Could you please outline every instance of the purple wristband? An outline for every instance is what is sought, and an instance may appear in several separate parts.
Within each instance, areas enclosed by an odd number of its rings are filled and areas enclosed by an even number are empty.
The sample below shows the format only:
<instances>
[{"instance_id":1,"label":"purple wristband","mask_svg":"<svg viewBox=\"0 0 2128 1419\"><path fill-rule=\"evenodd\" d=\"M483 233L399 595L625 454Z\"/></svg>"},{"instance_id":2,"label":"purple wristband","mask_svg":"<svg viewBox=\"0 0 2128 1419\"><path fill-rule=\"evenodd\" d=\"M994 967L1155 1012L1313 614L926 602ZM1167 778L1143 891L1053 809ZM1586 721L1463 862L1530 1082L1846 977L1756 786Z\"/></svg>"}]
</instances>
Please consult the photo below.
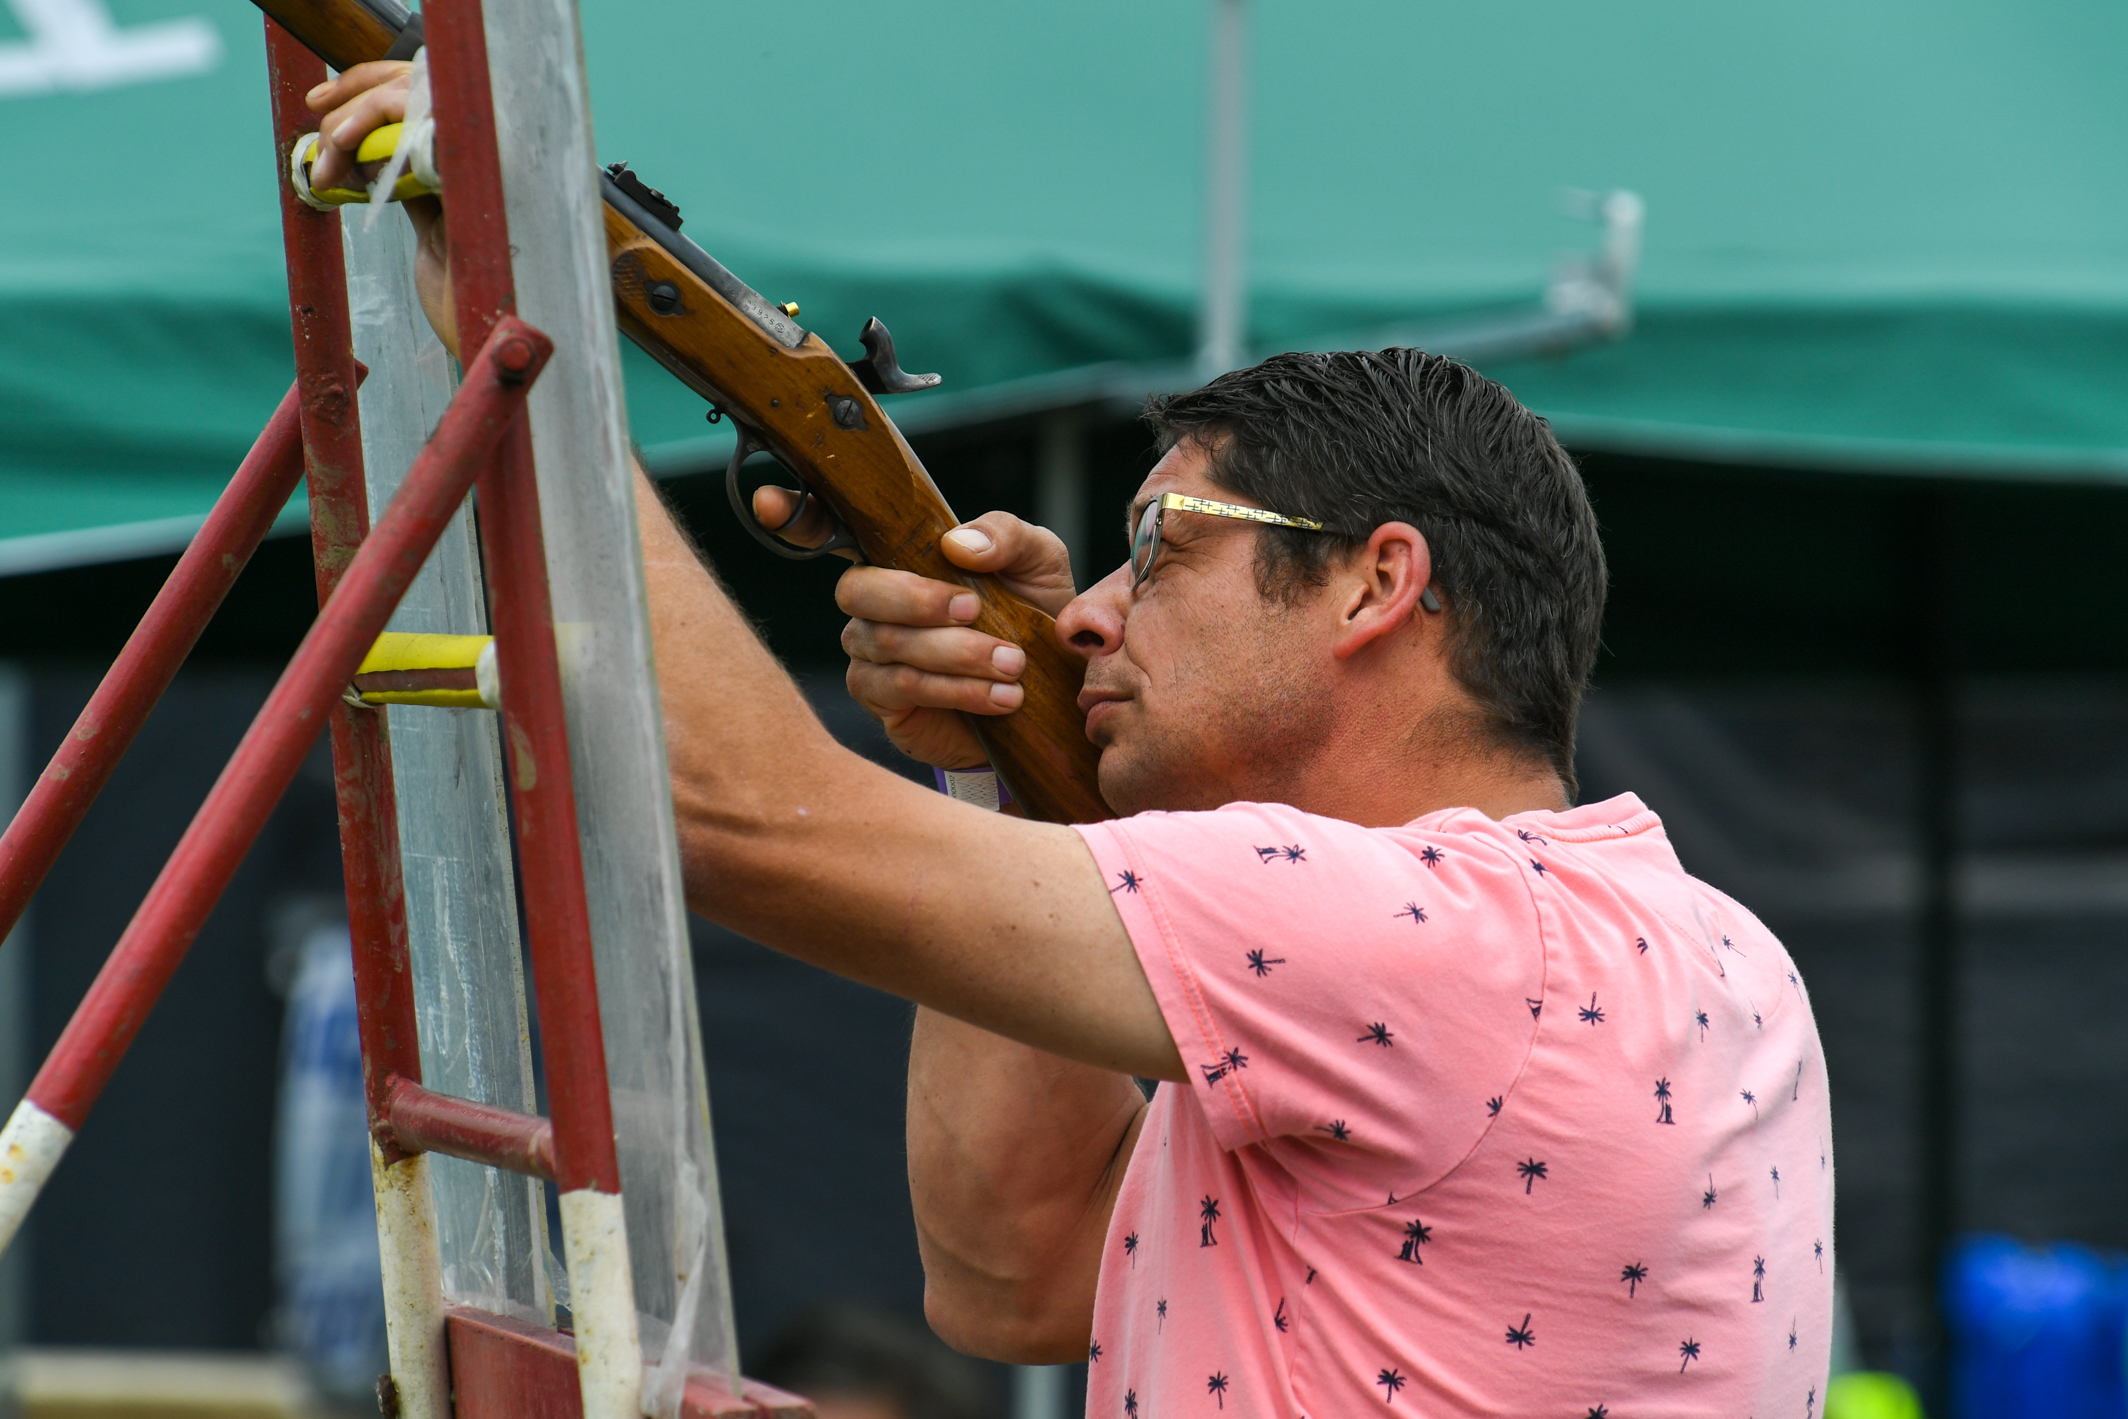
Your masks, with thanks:
<instances>
[{"instance_id":1,"label":"purple wristband","mask_svg":"<svg viewBox=\"0 0 2128 1419\"><path fill-rule=\"evenodd\" d=\"M934 767L934 781L939 791L959 801L968 803L995 812L1013 800L1003 781L993 769L987 767L970 770L948 770Z\"/></svg>"}]
</instances>

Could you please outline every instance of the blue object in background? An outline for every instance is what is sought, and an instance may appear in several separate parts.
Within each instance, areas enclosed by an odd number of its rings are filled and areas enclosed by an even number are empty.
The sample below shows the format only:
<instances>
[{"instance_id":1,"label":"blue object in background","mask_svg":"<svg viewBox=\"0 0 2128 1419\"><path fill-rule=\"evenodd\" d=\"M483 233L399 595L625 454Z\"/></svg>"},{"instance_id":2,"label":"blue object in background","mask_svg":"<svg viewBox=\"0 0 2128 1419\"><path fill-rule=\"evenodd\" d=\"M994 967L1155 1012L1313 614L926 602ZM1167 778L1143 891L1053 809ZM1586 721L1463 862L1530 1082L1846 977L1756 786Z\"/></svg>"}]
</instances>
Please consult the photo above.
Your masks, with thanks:
<instances>
[{"instance_id":1,"label":"blue object in background","mask_svg":"<svg viewBox=\"0 0 2128 1419\"><path fill-rule=\"evenodd\" d=\"M1952 1395L1954 1419L2128 1419L2128 1391L2124 1391L2124 1335L2128 1335L2128 1257L2066 1242L2030 1248L2010 1238L1984 1235L1961 1240L1946 1262L1942 1295L1952 1340Z\"/></svg>"},{"instance_id":2,"label":"blue object in background","mask_svg":"<svg viewBox=\"0 0 2128 1419\"><path fill-rule=\"evenodd\" d=\"M275 1203L280 1336L320 1393L334 1399L359 1401L371 1395L377 1376L387 1368L383 1301L349 934L344 924L312 930L303 940L287 1003L276 1141Z\"/></svg>"}]
</instances>

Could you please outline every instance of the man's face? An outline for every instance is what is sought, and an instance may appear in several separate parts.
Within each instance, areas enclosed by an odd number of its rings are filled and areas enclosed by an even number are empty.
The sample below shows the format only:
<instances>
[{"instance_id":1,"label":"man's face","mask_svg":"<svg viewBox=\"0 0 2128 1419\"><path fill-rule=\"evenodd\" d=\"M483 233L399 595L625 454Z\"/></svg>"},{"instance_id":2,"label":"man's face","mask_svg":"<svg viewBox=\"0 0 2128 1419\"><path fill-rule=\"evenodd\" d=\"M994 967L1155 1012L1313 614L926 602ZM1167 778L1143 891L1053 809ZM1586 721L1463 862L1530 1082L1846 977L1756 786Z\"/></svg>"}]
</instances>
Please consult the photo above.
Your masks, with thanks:
<instances>
[{"instance_id":1,"label":"man's face","mask_svg":"<svg viewBox=\"0 0 2128 1419\"><path fill-rule=\"evenodd\" d=\"M1258 524L1174 509L1165 514L1160 556L1147 580L1134 589L1128 563L1074 600L1059 617L1060 636L1089 660L1080 701L1090 740L1102 749L1099 787L1117 812L1210 809L1235 800L1292 801L1289 785L1305 780L1312 754L1321 750L1333 707L1324 685L1333 663L1316 595L1306 595L1293 607L1259 595L1255 576ZM1131 502L1131 526L1149 501L1171 492L1228 502L1247 502L1208 480L1204 450L1185 439L1160 460Z\"/></svg>"}]
</instances>

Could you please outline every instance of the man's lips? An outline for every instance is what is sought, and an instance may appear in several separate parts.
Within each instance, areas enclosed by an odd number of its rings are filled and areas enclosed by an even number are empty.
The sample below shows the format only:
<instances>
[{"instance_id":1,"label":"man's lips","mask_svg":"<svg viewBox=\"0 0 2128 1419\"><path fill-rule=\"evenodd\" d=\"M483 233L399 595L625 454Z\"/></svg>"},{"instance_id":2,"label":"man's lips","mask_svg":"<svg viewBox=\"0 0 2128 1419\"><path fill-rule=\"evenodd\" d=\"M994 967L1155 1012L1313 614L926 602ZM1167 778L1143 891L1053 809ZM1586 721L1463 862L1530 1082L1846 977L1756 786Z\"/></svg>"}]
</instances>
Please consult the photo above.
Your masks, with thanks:
<instances>
[{"instance_id":1,"label":"man's lips","mask_svg":"<svg viewBox=\"0 0 2128 1419\"><path fill-rule=\"evenodd\" d=\"M1087 732L1090 739L1099 720L1105 717L1105 710L1130 698L1124 693L1088 687L1083 689L1078 697L1078 704L1085 718Z\"/></svg>"}]
</instances>

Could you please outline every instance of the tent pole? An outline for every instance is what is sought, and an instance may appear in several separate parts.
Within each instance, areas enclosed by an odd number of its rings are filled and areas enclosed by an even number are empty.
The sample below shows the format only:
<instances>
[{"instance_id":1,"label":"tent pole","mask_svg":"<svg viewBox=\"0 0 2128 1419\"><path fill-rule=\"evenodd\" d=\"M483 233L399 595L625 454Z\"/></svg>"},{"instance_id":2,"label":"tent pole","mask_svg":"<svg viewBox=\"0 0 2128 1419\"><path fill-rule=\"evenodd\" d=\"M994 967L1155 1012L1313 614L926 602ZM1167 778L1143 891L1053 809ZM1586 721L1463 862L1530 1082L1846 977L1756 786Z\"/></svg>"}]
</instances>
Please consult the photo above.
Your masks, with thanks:
<instances>
[{"instance_id":1,"label":"tent pole","mask_svg":"<svg viewBox=\"0 0 2128 1419\"><path fill-rule=\"evenodd\" d=\"M1960 767L1955 676L1955 550L1952 494L1939 486L1923 493L1915 528L1919 566L1913 685L1917 738L1916 826L1921 870L1916 937L1918 1199L1914 1286L1921 1304L1921 1389L1929 1412L1939 1411L1948 1392L1948 1348L1938 1302L1939 1273L1959 1220L1960 955L1957 913Z\"/></svg>"},{"instance_id":2,"label":"tent pole","mask_svg":"<svg viewBox=\"0 0 2128 1419\"><path fill-rule=\"evenodd\" d=\"M1203 271L1197 361L1199 378L1208 379L1241 365L1246 347L1246 246L1248 143L1248 0L1213 0L1207 66L1206 157Z\"/></svg>"}]
</instances>

